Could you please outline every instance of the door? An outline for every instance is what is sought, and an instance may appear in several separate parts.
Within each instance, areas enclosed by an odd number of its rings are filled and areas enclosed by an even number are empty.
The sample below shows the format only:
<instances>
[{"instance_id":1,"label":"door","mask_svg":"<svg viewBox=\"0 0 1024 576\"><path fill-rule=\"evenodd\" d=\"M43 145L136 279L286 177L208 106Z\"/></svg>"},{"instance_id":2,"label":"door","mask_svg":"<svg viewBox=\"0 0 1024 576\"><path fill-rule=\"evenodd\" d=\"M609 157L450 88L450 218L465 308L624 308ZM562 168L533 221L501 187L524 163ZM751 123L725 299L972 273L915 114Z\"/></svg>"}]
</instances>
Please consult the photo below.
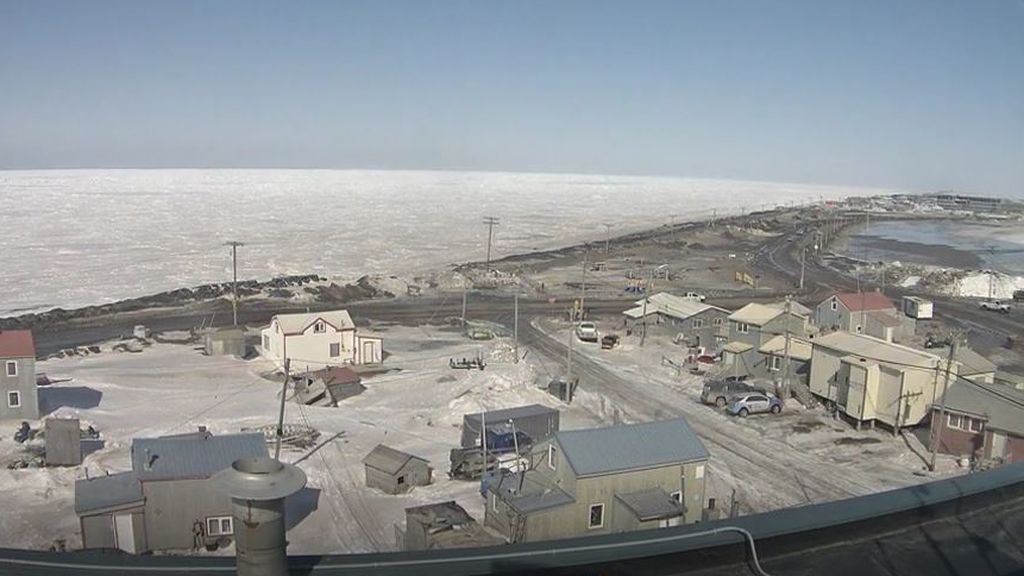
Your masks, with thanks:
<instances>
[{"instance_id":1,"label":"door","mask_svg":"<svg viewBox=\"0 0 1024 576\"><path fill-rule=\"evenodd\" d=\"M371 341L363 342L362 361L364 363L376 363L376 342Z\"/></svg>"},{"instance_id":2,"label":"door","mask_svg":"<svg viewBox=\"0 0 1024 576\"><path fill-rule=\"evenodd\" d=\"M1005 433L996 431L992 431L990 457L995 458L1005 458L1006 444L1007 439Z\"/></svg>"},{"instance_id":3,"label":"door","mask_svg":"<svg viewBox=\"0 0 1024 576\"><path fill-rule=\"evenodd\" d=\"M132 554L136 553L133 521L132 514L116 514L113 518L114 525L115 543L116 547L124 551Z\"/></svg>"}]
</instances>

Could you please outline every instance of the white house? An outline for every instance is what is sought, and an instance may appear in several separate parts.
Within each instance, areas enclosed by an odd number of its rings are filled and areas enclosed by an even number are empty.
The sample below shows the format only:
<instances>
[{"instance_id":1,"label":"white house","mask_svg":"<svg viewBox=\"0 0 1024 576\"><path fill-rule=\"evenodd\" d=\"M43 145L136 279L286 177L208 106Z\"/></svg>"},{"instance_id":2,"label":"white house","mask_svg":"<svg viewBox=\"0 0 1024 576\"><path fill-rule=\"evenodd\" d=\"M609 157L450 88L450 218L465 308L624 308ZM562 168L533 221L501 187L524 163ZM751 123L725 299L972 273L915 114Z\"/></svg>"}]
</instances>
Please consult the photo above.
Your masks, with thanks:
<instances>
[{"instance_id":1,"label":"white house","mask_svg":"<svg viewBox=\"0 0 1024 576\"><path fill-rule=\"evenodd\" d=\"M273 317L269 326L262 330L261 353L282 366L286 358L290 361L290 371L313 371L336 365L351 364L372 364L382 362L383 347L381 338L359 335L349 313L345 309L314 313L280 314Z\"/></svg>"}]
</instances>

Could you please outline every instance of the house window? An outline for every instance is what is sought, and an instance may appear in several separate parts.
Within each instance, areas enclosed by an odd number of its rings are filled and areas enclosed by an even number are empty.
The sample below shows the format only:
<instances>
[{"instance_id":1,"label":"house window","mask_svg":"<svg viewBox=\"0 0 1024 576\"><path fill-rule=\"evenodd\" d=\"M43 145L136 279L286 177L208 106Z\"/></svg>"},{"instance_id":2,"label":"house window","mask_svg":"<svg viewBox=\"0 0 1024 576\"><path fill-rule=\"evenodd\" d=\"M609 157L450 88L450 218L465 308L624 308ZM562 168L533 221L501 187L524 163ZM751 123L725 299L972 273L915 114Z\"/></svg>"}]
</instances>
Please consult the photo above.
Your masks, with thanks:
<instances>
[{"instance_id":1,"label":"house window","mask_svg":"<svg viewBox=\"0 0 1024 576\"><path fill-rule=\"evenodd\" d=\"M705 469L703 464L701 464L696 466L694 470L695 478L698 479L702 479L704 476Z\"/></svg>"},{"instance_id":2,"label":"house window","mask_svg":"<svg viewBox=\"0 0 1024 576\"><path fill-rule=\"evenodd\" d=\"M771 356L769 360L769 364L768 369L771 371L779 371L781 368L782 358L778 356Z\"/></svg>"},{"instance_id":3,"label":"house window","mask_svg":"<svg viewBox=\"0 0 1024 576\"><path fill-rule=\"evenodd\" d=\"M721 318L714 318L712 321L713 326L721 326L723 322Z\"/></svg>"},{"instance_id":4,"label":"house window","mask_svg":"<svg viewBox=\"0 0 1024 576\"><path fill-rule=\"evenodd\" d=\"M263 338L263 345L264 349L269 350L270 348L270 338L268 335L264 335Z\"/></svg>"},{"instance_id":5,"label":"house window","mask_svg":"<svg viewBox=\"0 0 1024 576\"><path fill-rule=\"evenodd\" d=\"M982 432L982 421L979 419L970 419L970 423L969 428L971 432Z\"/></svg>"},{"instance_id":6,"label":"house window","mask_svg":"<svg viewBox=\"0 0 1024 576\"><path fill-rule=\"evenodd\" d=\"M8 360L5 364L5 372L7 376L14 377L18 375L18 366L17 361L13 360Z\"/></svg>"},{"instance_id":7,"label":"house window","mask_svg":"<svg viewBox=\"0 0 1024 576\"><path fill-rule=\"evenodd\" d=\"M703 319L696 319L692 320L692 328L694 329L698 329L703 328L704 323Z\"/></svg>"},{"instance_id":8,"label":"house window","mask_svg":"<svg viewBox=\"0 0 1024 576\"><path fill-rule=\"evenodd\" d=\"M404 474L403 476L399 476L397 479L397 485L401 486L405 484L406 482Z\"/></svg>"},{"instance_id":9,"label":"house window","mask_svg":"<svg viewBox=\"0 0 1024 576\"><path fill-rule=\"evenodd\" d=\"M224 516L220 517L210 517L206 519L207 529L207 534L210 536L218 536L233 535L233 519L229 516Z\"/></svg>"},{"instance_id":10,"label":"house window","mask_svg":"<svg viewBox=\"0 0 1024 576\"><path fill-rule=\"evenodd\" d=\"M324 322L322 321L317 321L314 325L314 333L322 333L326 332L326 326Z\"/></svg>"},{"instance_id":11,"label":"house window","mask_svg":"<svg viewBox=\"0 0 1024 576\"><path fill-rule=\"evenodd\" d=\"M556 469L556 463L557 449L553 444L548 446L547 463L548 467L552 469Z\"/></svg>"},{"instance_id":12,"label":"house window","mask_svg":"<svg viewBox=\"0 0 1024 576\"><path fill-rule=\"evenodd\" d=\"M741 322L736 325L738 333L745 334L749 333L749 324L747 323L743 323Z\"/></svg>"},{"instance_id":13,"label":"house window","mask_svg":"<svg viewBox=\"0 0 1024 576\"><path fill-rule=\"evenodd\" d=\"M950 428L961 429L961 416L952 414L947 414L947 427Z\"/></svg>"},{"instance_id":14,"label":"house window","mask_svg":"<svg viewBox=\"0 0 1024 576\"><path fill-rule=\"evenodd\" d=\"M670 494L670 498L674 501L681 504L682 502L682 492L680 491L675 491Z\"/></svg>"},{"instance_id":15,"label":"house window","mask_svg":"<svg viewBox=\"0 0 1024 576\"><path fill-rule=\"evenodd\" d=\"M834 311L838 310L838 303L836 299L833 299L831 302L831 310Z\"/></svg>"},{"instance_id":16,"label":"house window","mask_svg":"<svg viewBox=\"0 0 1024 576\"><path fill-rule=\"evenodd\" d=\"M21 407L20 392L16 391L9 391L7 395L7 402L9 408L17 408Z\"/></svg>"},{"instance_id":17,"label":"house window","mask_svg":"<svg viewBox=\"0 0 1024 576\"><path fill-rule=\"evenodd\" d=\"M594 529L603 527L604 521L603 515L604 507L604 503L600 504L592 504L589 508L589 519L588 528Z\"/></svg>"},{"instance_id":18,"label":"house window","mask_svg":"<svg viewBox=\"0 0 1024 576\"><path fill-rule=\"evenodd\" d=\"M330 357L336 357L340 356L340 343L330 343Z\"/></svg>"}]
</instances>

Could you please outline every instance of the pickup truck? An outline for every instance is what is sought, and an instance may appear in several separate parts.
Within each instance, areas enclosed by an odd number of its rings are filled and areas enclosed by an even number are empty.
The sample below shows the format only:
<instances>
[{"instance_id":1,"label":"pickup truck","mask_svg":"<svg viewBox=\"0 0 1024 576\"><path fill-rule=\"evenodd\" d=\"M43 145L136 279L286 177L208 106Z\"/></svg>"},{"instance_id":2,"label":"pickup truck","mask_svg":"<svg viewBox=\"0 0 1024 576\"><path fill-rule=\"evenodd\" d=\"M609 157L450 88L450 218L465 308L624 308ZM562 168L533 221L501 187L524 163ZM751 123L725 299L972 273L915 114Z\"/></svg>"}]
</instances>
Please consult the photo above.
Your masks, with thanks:
<instances>
[{"instance_id":1,"label":"pickup truck","mask_svg":"<svg viewBox=\"0 0 1024 576\"><path fill-rule=\"evenodd\" d=\"M704 384L700 397L702 403L710 405L714 405L720 408L725 408L735 395L764 392L763 387L746 382L745 379L735 378L730 377L726 379L709 381Z\"/></svg>"},{"instance_id":2,"label":"pickup truck","mask_svg":"<svg viewBox=\"0 0 1024 576\"><path fill-rule=\"evenodd\" d=\"M983 310L993 311L1002 313L1007 314L1010 312L1010 304L1002 301L987 301L981 302L980 307Z\"/></svg>"}]
</instances>

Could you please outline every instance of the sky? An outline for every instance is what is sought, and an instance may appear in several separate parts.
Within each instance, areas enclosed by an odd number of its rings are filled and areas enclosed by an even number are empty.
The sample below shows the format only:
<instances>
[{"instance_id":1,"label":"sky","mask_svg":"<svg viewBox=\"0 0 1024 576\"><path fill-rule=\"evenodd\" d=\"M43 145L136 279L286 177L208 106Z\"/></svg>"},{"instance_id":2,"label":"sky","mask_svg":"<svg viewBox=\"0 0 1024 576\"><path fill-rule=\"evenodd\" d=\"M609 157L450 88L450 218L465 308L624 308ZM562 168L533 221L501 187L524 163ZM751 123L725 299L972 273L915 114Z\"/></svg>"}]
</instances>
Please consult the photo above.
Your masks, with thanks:
<instances>
[{"instance_id":1,"label":"sky","mask_svg":"<svg viewBox=\"0 0 1024 576\"><path fill-rule=\"evenodd\" d=\"M876 186L1024 196L1024 0L689 1L515 0L361 1L95 1L0 0L0 169L213 167L434 169L686 176Z\"/></svg>"}]
</instances>

